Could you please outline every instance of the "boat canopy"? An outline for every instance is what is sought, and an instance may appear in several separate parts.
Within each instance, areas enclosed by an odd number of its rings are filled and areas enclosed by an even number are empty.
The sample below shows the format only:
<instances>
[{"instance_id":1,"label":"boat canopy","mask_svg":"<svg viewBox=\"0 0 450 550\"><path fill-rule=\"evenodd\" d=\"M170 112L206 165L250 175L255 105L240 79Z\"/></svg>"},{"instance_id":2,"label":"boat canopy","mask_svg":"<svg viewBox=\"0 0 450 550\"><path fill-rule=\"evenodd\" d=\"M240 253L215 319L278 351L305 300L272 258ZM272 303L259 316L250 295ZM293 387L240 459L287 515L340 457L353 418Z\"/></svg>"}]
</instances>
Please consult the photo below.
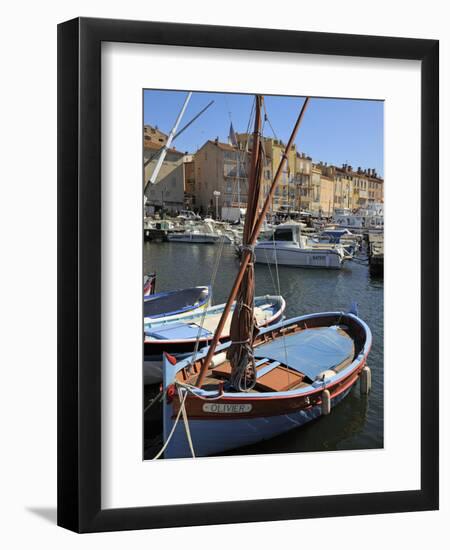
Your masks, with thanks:
<instances>
[{"instance_id":1,"label":"boat canopy","mask_svg":"<svg viewBox=\"0 0 450 550\"><path fill-rule=\"evenodd\" d=\"M314 380L320 374L335 367L344 361L351 358L354 352L354 343L350 337L336 326L306 329L292 335L282 337L257 347L254 351L255 358L265 358L285 364L292 369L305 374L310 380Z\"/></svg>"}]
</instances>

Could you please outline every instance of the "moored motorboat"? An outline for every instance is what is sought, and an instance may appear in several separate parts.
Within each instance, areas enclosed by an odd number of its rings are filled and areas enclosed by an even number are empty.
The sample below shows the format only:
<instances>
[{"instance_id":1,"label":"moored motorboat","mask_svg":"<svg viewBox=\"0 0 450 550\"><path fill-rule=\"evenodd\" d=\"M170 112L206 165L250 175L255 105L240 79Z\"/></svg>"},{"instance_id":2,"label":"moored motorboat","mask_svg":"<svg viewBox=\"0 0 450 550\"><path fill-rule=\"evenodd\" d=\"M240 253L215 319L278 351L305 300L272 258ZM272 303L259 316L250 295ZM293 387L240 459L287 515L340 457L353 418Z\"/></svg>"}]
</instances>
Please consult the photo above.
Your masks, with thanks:
<instances>
[{"instance_id":1,"label":"moored motorboat","mask_svg":"<svg viewBox=\"0 0 450 550\"><path fill-rule=\"evenodd\" d=\"M277 226L272 235L258 242L254 250L257 263L284 265L307 268L341 269L345 260L351 258L348 251L341 243L313 243L308 236L302 234L302 230L300 224L292 222Z\"/></svg>"},{"instance_id":2,"label":"moored motorboat","mask_svg":"<svg viewBox=\"0 0 450 550\"><path fill-rule=\"evenodd\" d=\"M309 242L312 244L341 244L349 257L353 257L355 253L360 250L363 239L363 235L353 233L345 228L343 229L325 229L317 234L313 234L309 236Z\"/></svg>"},{"instance_id":3,"label":"moored motorboat","mask_svg":"<svg viewBox=\"0 0 450 550\"><path fill-rule=\"evenodd\" d=\"M184 232L174 233L169 234L167 238L170 242L193 243L214 244L222 241L228 244L232 242L231 237L221 230L216 230L211 222L205 222L187 226Z\"/></svg>"}]
</instances>

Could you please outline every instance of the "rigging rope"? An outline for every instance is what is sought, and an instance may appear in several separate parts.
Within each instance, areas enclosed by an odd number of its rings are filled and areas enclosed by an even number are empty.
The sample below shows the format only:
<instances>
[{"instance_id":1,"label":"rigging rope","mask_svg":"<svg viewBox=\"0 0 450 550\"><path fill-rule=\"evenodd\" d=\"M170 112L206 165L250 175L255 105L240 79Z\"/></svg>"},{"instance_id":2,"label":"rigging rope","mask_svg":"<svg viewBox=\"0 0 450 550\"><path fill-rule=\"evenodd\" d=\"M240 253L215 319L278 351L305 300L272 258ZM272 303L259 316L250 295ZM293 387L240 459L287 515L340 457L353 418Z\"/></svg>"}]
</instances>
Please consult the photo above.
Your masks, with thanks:
<instances>
[{"instance_id":1,"label":"rigging rope","mask_svg":"<svg viewBox=\"0 0 450 550\"><path fill-rule=\"evenodd\" d=\"M275 229L272 233L273 255L275 266L275 270L277 286L276 285L275 292L281 297L281 287L280 282L278 265L277 250L275 244ZM264 102L264 119L263 130L266 121L267 121L273 133L274 137L278 140L267 113L266 107ZM286 342L284 333L283 332L281 336L284 350L285 362L286 368L288 365L288 358ZM275 283L270 266L268 256L265 250L266 261L269 268L270 276L275 288ZM263 146L262 150L263 154L263 161L265 161L265 150ZM288 384L290 383L289 370L288 371ZM287 156L288 152L283 151Z\"/></svg>"}]
</instances>

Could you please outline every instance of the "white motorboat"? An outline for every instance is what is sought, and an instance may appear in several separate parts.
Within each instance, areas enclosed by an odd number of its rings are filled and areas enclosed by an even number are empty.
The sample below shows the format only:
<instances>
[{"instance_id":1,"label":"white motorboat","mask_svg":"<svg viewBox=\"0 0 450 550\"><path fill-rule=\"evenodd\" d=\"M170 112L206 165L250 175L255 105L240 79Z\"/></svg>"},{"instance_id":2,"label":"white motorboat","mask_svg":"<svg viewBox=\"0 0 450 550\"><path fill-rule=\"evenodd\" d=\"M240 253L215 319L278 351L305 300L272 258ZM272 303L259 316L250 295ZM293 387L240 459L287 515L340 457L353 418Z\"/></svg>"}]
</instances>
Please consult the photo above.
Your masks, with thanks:
<instances>
[{"instance_id":1,"label":"white motorboat","mask_svg":"<svg viewBox=\"0 0 450 550\"><path fill-rule=\"evenodd\" d=\"M371 229L383 229L384 223L383 204L374 203L360 209L354 213L348 208L335 209L333 220L337 226L354 230Z\"/></svg>"},{"instance_id":2,"label":"white motorboat","mask_svg":"<svg viewBox=\"0 0 450 550\"><path fill-rule=\"evenodd\" d=\"M313 245L322 244L342 244L348 254L353 255L360 250L363 237L361 234L356 234L345 228L334 229L325 229L321 232L308 234L308 243ZM301 233L305 234L305 230L303 228Z\"/></svg>"},{"instance_id":3,"label":"white motorboat","mask_svg":"<svg viewBox=\"0 0 450 550\"><path fill-rule=\"evenodd\" d=\"M288 223L277 226L271 237L257 243L255 247L255 258L257 263L274 264L310 268L340 269L345 261L351 257L342 244L320 243L312 243L309 237L302 235L300 224L294 223Z\"/></svg>"},{"instance_id":4,"label":"white motorboat","mask_svg":"<svg viewBox=\"0 0 450 550\"><path fill-rule=\"evenodd\" d=\"M195 243L214 244L223 240L229 245L233 240L224 232L216 230L209 221L205 223L189 225L184 232L176 233L172 233L167 236L168 240L172 242Z\"/></svg>"}]
</instances>

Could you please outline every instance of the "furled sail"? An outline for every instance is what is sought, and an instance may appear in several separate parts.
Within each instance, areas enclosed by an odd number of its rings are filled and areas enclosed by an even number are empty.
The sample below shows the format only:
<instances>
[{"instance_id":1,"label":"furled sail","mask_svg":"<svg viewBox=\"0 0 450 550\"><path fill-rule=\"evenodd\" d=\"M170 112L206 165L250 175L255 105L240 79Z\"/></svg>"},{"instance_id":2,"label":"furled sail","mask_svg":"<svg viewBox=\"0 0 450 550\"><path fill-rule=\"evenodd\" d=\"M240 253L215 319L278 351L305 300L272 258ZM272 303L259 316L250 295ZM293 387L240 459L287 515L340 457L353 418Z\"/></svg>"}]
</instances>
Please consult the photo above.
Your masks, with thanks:
<instances>
[{"instance_id":1,"label":"furled sail","mask_svg":"<svg viewBox=\"0 0 450 550\"><path fill-rule=\"evenodd\" d=\"M243 249L252 255L251 260L247 263L239 289L231 323L230 334L232 343L227 353L227 357L230 361L232 370L230 381L234 388L239 391L243 391L253 388L256 382L256 371L253 353L253 341L258 331L254 316L254 295L255 291L253 253L251 242L251 237L254 230L257 218L263 165L263 160L261 136L261 118L262 96L256 95L255 118L247 199L247 207L243 235Z\"/></svg>"}]
</instances>

